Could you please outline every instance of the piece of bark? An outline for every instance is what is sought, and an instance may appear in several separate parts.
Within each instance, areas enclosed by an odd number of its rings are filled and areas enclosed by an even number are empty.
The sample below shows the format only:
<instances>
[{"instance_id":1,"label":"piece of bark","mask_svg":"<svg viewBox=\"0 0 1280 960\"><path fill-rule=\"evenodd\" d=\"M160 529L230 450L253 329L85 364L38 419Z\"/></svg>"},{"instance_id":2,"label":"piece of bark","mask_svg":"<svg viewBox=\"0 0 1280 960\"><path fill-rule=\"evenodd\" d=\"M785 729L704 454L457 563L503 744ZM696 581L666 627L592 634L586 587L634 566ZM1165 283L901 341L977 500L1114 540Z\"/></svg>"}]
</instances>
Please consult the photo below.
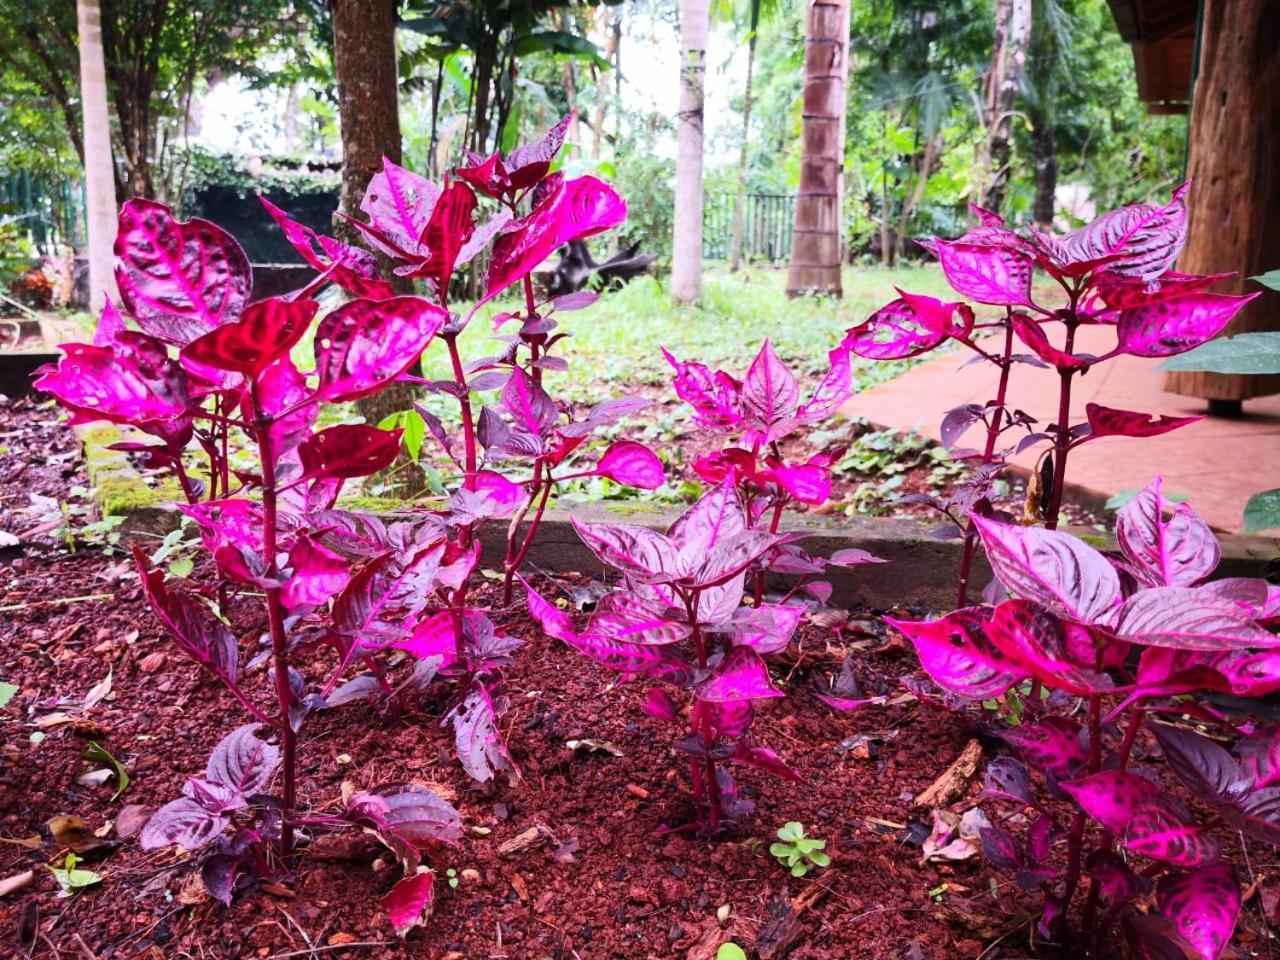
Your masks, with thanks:
<instances>
[{"instance_id":1,"label":"piece of bark","mask_svg":"<svg viewBox=\"0 0 1280 960\"><path fill-rule=\"evenodd\" d=\"M962 794L975 774L982 755L981 745L977 739L971 739L954 762L927 788L915 797L914 806L918 808L935 808L944 806Z\"/></svg>"}]
</instances>

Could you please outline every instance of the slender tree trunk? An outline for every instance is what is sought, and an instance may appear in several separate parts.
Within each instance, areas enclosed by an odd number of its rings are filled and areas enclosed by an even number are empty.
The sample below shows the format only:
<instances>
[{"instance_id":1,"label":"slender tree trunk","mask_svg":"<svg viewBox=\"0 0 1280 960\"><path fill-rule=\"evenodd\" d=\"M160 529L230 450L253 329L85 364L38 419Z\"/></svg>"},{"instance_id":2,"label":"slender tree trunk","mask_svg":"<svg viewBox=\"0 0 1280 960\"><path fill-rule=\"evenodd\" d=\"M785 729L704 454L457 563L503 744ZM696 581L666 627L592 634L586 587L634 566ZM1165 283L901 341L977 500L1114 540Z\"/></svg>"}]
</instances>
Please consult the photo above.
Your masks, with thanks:
<instances>
[{"instance_id":1,"label":"slender tree trunk","mask_svg":"<svg viewBox=\"0 0 1280 960\"><path fill-rule=\"evenodd\" d=\"M98 0L77 0L80 86L81 90L87 219L90 310L95 313L102 310L107 299L116 293L113 268L113 249L117 228L117 204L107 99L107 87L101 31L101 15Z\"/></svg>"},{"instance_id":2,"label":"slender tree trunk","mask_svg":"<svg viewBox=\"0 0 1280 960\"><path fill-rule=\"evenodd\" d=\"M1049 230L1052 226L1056 208L1055 199L1059 167L1057 152L1055 125L1042 110L1033 115L1032 143L1034 154L1035 176L1035 189L1033 209L1033 221L1042 229Z\"/></svg>"},{"instance_id":3,"label":"slender tree trunk","mask_svg":"<svg viewBox=\"0 0 1280 960\"><path fill-rule=\"evenodd\" d=\"M1031 30L1031 0L997 0L992 60L987 80L987 125L988 136L982 170L984 180L981 194L983 206L994 211L1000 210L1008 184L1011 149L1013 112L1025 65Z\"/></svg>"},{"instance_id":4,"label":"slender tree trunk","mask_svg":"<svg viewBox=\"0 0 1280 960\"><path fill-rule=\"evenodd\" d=\"M1190 219L1188 239L1177 268L1198 274L1235 271L1235 277L1214 289L1235 294L1261 291L1261 295L1239 312L1224 334L1280 330L1280 294L1246 279L1280 267L1280 60L1280 7L1272 0L1204 0L1201 39L1201 60L1193 97L1190 131L1188 175L1192 182L1188 197ZM1280 376L1247 376L1204 373L1172 373L1165 376L1167 391L1229 403L1280 392Z\"/></svg>"},{"instance_id":5,"label":"slender tree trunk","mask_svg":"<svg viewBox=\"0 0 1280 960\"><path fill-rule=\"evenodd\" d=\"M700 296L702 279L704 91L709 15L707 0L681 0L681 60L680 95L677 122L677 149L671 295L678 302L692 302Z\"/></svg>"},{"instance_id":6,"label":"slender tree trunk","mask_svg":"<svg viewBox=\"0 0 1280 960\"><path fill-rule=\"evenodd\" d=\"M742 138L739 155L730 251L730 272L736 272L742 265L746 207L746 175L752 106L754 65L759 21L760 0L752 0L749 29L748 50L742 117Z\"/></svg>"},{"instance_id":7,"label":"slender tree trunk","mask_svg":"<svg viewBox=\"0 0 1280 960\"><path fill-rule=\"evenodd\" d=\"M849 0L809 0L806 42L802 153L799 192L797 197L787 290L792 297L812 292L842 297L841 268L841 206L843 194L846 89L848 80Z\"/></svg>"},{"instance_id":8,"label":"slender tree trunk","mask_svg":"<svg viewBox=\"0 0 1280 960\"><path fill-rule=\"evenodd\" d=\"M373 176L383 169L383 156L397 164L402 160L401 138L398 114L398 85L393 0L331 0L334 53L343 159L339 208L346 216L367 220L359 205ZM395 384L373 396L357 401L356 406L367 422L375 424L394 412L410 409L413 395L408 384ZM335 235L349 243L362 243L357 231L342 219L335 219ZM384 261L382 273L399 293L411 293L411 283L395 276Z\"/></svg>"},{"instance_id":9,"label":"slender tree trunk","mask_svg":"<svg viewBox=\"0 0 1280 960\"><path fill-rule=\"evenodd\" d=\"M603 70L597 70L596 86L592 125L593 137L591 152L592 159L596 161L601 160L605 131L606 113L609 96L607 73ZM621 13L615 9L609 14L610 19L606 27L606 43L602 55L605 62L615 59L620 33L616 26L620 23Z\"/></svg>"},{"instance_id":10,"label":"slender tree trunk","mask_svg":"<svg viewBox=\"0 0 1280 960\"><path fill-rule=\"evenodd\" d=\"M899 226L894 241L895 252L893 260L897 261L902 258L910 215L919 205L923 199L932 170L943 143L942 134L938 134L926 142L916 179L911 194L905 197L899 219Z\"/></svg>"}]
</instances>

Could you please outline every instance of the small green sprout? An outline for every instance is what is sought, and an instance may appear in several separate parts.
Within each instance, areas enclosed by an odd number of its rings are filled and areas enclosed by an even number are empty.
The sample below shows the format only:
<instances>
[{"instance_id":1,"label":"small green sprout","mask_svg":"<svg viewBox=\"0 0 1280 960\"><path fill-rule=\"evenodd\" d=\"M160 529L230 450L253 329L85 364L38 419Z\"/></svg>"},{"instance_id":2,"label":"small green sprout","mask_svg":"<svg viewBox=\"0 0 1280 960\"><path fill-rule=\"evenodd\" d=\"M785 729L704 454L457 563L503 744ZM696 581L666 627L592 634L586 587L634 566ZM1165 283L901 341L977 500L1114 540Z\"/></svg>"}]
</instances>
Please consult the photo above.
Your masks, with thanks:
<instances>
[{"instance_id":1,"label":"small green sprout","mask_svg":"<svg viewBox=\"0 0 1280 960\"><path fill-rule=\"evenodd\" d=\"M459 880L456 869L452 868L447 868L446 873L448 886L452 889L456 889L459 884Z\"/></svg>"},{"instance_id":2,"label":"small green sprout","mask_svg":"<svg viewBox=\"0 0 1280 960\"><path fill-rule=\"evenodd\" d=\"M89 886L99 883L101 879L100 875L92 871L77 869L78 860L74 853L68 852L63 868L57 868L46 865L46 869L50 870L60 888L59 897L69 897Z\"/></svg>"},{"instance_id":3,"label":"small green sprout","mask_svg":"<svg viewBox=\"0 0 1280 960\"><path fill-rule=\"evenodd\" d=\"M770 853L784 865L789 868L793 877L804 877L811 869L829 866L831 861L830 856L824 852L826 841L805 837L803 824L791 820L776 832L780 842L774 842L770 847Z\"/></svg>"},{"instance_id":4,"label":"small green sprout","mask_svg":"<svg viewBox=\"0 0 1280 960\"><path fill-rule=\"evenodd\" d=\"M716 960L747 960L747 956L744 950L736 943L731 941L725 943L720 946L716 954Z\"/></svg>"}]
</instances>

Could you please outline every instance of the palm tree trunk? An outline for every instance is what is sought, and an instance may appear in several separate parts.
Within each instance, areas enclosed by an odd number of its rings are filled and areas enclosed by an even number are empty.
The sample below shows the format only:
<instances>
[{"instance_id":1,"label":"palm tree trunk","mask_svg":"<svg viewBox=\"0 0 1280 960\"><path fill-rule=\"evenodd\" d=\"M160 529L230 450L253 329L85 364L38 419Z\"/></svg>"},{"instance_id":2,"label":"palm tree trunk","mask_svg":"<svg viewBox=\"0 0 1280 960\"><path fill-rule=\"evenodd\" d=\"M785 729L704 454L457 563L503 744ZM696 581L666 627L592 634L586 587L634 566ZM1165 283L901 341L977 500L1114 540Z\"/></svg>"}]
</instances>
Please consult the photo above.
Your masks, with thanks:
<instances>
[{"instance_id":1,"label":"palm tree trunk","mask_svg":"<svg viewBox=\"0 0 1280 960\"><path fill-rule=\"evenodd\" d=\"M1000 210L1009 181L1013 112L1025 65L1031 30L1031 0L997 0L994 38L991 68L987 78L987 124L988 136L982 170L984 178L981 195L983 206L994 211Z\"/></svg>"},{"instance_id":2,"label":"palm tree trunk","mask_svg":"<svg viewBox=\"0 0 1280 960\"><path fill-rule=\"evenodd\" d=\"M700 296L702 279L704 90L709 13L707 0L681 0L681 59L680 96L677 121L677 150L671 294L676 302L692 302Z\"/></svg>"},{"instance_id":3,"label":"palm tree trunk","mask_svg":"<svg viewBox=\"0 0 1280 960\"><path fill-rule=\"evenodd\" d=\"M736 272L742 265L746 198L746 174L752 105L754 64L760 8L760 0L752 0L750 18L750 31L742 116L742 138L739 155L730 251L730 272Z\"/></svg>"},{"instance_id":4,"label":"palm tree trunk","mask_svg":"<svg viewBox=\"0 0 1280 960\"><path fill-rule=\"evenodd\" d=\"M90 310L95 313L101 311L108 297L114 297L113 247L117 228L115 177L107 102L107 87L101 31L101 15L98 0L77 0L77 14L87 219Z\"/></svg>"},{"instance_id":5,"label":"palm tree trunk","mask_svg":"<svg viewBox=\"0 0 1280 960\"><path fill-rule=\"evenodd\" d=\"M810 0L807 19L802 153L799 193L797 197L787 290L789 296L813 293L842 296L841 271L841 207L843 192L846 87L848 82L849 0Z\"/></svg>"}]
</instances>

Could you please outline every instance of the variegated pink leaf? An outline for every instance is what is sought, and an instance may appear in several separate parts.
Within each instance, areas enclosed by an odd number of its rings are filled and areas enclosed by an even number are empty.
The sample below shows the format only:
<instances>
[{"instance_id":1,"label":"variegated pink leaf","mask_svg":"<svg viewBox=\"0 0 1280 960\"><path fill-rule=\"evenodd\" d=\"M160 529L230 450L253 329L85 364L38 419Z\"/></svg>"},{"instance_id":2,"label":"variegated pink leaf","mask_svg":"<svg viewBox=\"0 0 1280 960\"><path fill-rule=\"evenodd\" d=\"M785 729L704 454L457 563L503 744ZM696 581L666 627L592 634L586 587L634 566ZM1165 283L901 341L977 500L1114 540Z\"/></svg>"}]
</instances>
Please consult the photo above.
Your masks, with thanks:
<instances>
[{"instance_id":1,"label":"variegated pink leaf","mask_svg":"<svg viewBox=\"0 0 1280 960\"><path fill-rule=\"evenodd\" d=\"M1061 782L1060 786L1071 795L1083 810L1111 832L1119 836L1123 836L1135 809L1159 795L1160 789L1155 783L1133 773L1117 770L1107 770L1081 779Z\"/></svg>"},{"instance_id":2,"label":"variegated pink leaf","mask_svg":"<svg viewBox=\"0 0 1280 960\"><path fill-rule=\"evenodd\" d=\"M1241 905L1241 894L1232 867L1227 863L1216 863L1187 873L1175 873L1163 877L1157 885L1156 898L1160 910L1174 925L1184 940L1205 960L1218 960L1231 939Z\"/></svg>"},{"instance_id":3,"label":"variegated pink leaf","mask_svg":"<svg viewBox=\"0 0 1280 960\"><path fill-rule=\"evenodd\" d=\"M330 402L346 402L370 395L406 372L419 358L448 316L444 309L423 299L415 297L398 297L384 301L354 300L336 309L320 320L315 333L315 356L321 397Z\"/></svg>"},{"instance_id":4,"label":"variegated pink leaf","mask_svg":"<svg viewBox=\"0 0 1280 960\"><path fill-rule=\"evenodd\" d=\"M745 646L738 646L731 649L720 665L715 668L711 678L697 690L697 695L700 700L717 703L766 698L781 697L785 695L773 685L764 662L755 651Z\"/></svg>"},{"instance_id":5,"label":"variegated pink leaf","mask_svg":"<svg viewBox=\"0 0 1280 960\"><path fill-rule=\"evenodd\" d=\"M989 245L935 240L934 249L948 283L961 296L979 303L999 305L1025 306L1031 303L1030 290L1034 264L1032 258L1024 253Z\"/></svg>"},{"instance_id":6,"label":"variegated pink leaf","mask_svg":"<svg viewBox=\"0 0 1280 960\"><path fill-rule=\"evenodd\" d=\"M406 261L415 259L419 240L427 226L441 191L439 187L423 177L399 166L384 158L383 167L370 181L359 208L369 217L369 227L352 220L381 252L392 258Z\"/></svg>"},{"instance_id":7,"label":"variegated pink leaf","mask_svg":"<svg viewBox=\"0 0 1280 960\"><path fill-rule=\"evenodd\" d=\"M416 927L425 924L430 915L433 905L433 874L427 868L420 868L420 872L400 879L379 901L380 906L385 910L397 936L403 937Z\"/></svg>"},{"instance_id":8,"label":"variegated pink leaf","mask_svg":"<svg viewBox=\"0 0 1280 960\"><path fill-rule=\"evenodd\" d=\"M246 307L238 319L222 325L195 339L182 350L182 357L212 368L255 376L278 359L286 355L305 333L319 306L314 300L289 301L278 297L255 302Z\"/></svg>"},{"instance_id":9,"label":"variegated pink leaf","mask_svg":"<svg viewBox=\"0 0 1280 960\"><path fill-rule=\"evenodd\" d=\"M1046 716L1032 723L1022 723L1001 732L1000 736L1029 764L1044 773L1051 774L1060 780L1073 776L1082 769L1087 761L1087 754L1081 742L1079 725L1064 717Z\"/></svg>"},{"instance_id":10,"label":"variegated pink leaf","mask_svg":"<svg viewBox=\"0 0 1280 960\"><path fill-rule=\"evenodd\" d=\"M1130 851L1184 868L1197 866L1216 860L1221 854L1221 847L1215 839L1197 825L1185 805L1172 795L1162 794L1137 805L1132 812L1124 839L1125 847Z\"/></svg>"},{"instance_id":11,"label":"variegated pink leaf","mask_svg":"<svg viewBox=\"0 0 1280 960\"><path fill-rule=\"evenodd\" d=\"M493 779L497 773L504 772L513 780L519 779L519 774L505 744L499 725L499 708L483 682L475 680L465 698L449 716L454 726L456 751L464 770L475 780L482 783Z\"/></svg>"},{"instance_id":12,"label":"variegated pink leaf","mask_svg":"<svg viewBox=\"0 0 1280 960\"><path fill-rule=\"evenodd\" d=\"M649 448L635 441L623 440L612 443L598 462L595 473L608 477L618 483L641 489L654 490L665 482L665 468L660 458Z\"/></svg>"},{"instance_id":13,"label":"variegated pink leaf","mask_svg":"<svg viewBox=\"0 0 1280 960\"><path fill-rule=\"evenodd\" d=\"M799 406L799 388L795 377L777 356L770 341L766 339L750 367L744 380L740 396L741 409L745 415L761 428L761 432L770 440L769 428L793 417Z\"/></svg>"},{"instance_id":14,"label":"variegated pink leaf","mask_svg":"<svg viewBox=\"0 0 1280 960\"><path fill-rule=\"evenodd\" d=\"M1220 558L1220 549L1216 536L1204 521L1186 504L1168 504L1159 491L1163 480L1158 477L1117 513L1116 536L1119 547L1132 566L1136 576L1149 586L1192 586L1204 580L1217 568ZM1171 509L1171 516L1165 517L1166 509Z\"/></svg>"},{"instance_id":15,"label":"variegated pink leaf","mask_svg":"<svg viewBox=\"0 0 1280 960\"><path fill-rule=\"evenodd\" d=\"M1146 357L1167 357L1186 352L1215 337L1223 330L1241 308L1261 293L1239 296L1197 292L1177 299L1121 311L1117 323L1118 349L1135 356Z\"/></svg>"},{"instance_id":16,"label":"variegated pink leaf","mask_svg":"<svg viewBox=\"0 0 1280 960\"><path fill-rule=\"evenodd\" d=\"M1092 431L1091 437L1116 436L1139 437L1150 437L1164 434L1183 426L1202 420L1204 416L1176 417L1150 414L1112 408L1089 402L1086 406L1086 415Z\"/></svg>"},{"instance_id":17,"label":"variegated pink leaf","mask_svg":"<svg viewBox=\"0 0 1280 960\"><path fill-rule=\"evenodd\" d=\"M1021 665L1010 662L986 637L985 628L991 617L991 608L972 607L959 610L933 621L911 622L886 617L886 622L904 634L915 646L923 668L941 687L971 699L984 699L997 696L1028 677L1028 673Z\"/></svg>"},{"instance_id":18,"label":"variegated pink leaf","mask_svg":"<svg viewBox=\"0 0 1280 960\"><path fill-rule=\"evenodd\" d=\"M1149 646L1169 647L1182 650L1216 652L1249 648L1280 648L1280 639L1256 624L1248 608L1220 597L1212 590L1204 587L1152 587L1135 593L1126 600L1118 613L1114 632L1123 638Z\"/></svg>"},{"instance_id":19,"label":"variegated pink leaf","mask_svg":"<svg viewBox=\"0 0 1280 960\"><path fill-rule=\"evenodd\" d=\"M1162 207L1146 204L1134 204L1101 214L1088 224L1064 236L1060 241L1067 265L1080 265L1095 261L1105 262L1109 272L1146 280L1160 276L1174 263L1185 241L1187 211L1183 197L1189 185L1184 183L1174 193L1170 203Z\"/></svg>"}]
</instances>

